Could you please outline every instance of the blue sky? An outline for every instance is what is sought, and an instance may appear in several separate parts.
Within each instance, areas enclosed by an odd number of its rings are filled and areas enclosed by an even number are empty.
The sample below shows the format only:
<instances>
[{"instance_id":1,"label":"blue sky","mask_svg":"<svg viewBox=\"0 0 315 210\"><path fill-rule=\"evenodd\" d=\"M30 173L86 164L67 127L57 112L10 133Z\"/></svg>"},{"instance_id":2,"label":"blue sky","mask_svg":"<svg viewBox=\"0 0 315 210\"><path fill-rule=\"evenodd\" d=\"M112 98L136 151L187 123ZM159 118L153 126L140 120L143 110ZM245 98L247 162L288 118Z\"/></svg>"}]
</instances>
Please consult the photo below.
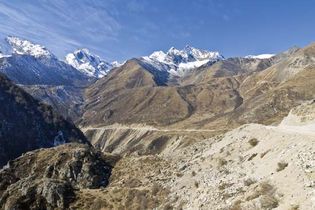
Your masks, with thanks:
<instances>
[{"instance_id":1,"label":"blue sky","mask_svg":"<svg viewBox=\"0 0 315 210\"><path fill-rule=\"evenodd\" d=\"M10 35L14 35L29 39L46 46L58 56L61 57L77 48L85 47L109 61L114 60L122 60L149 54L156 50L166 50L173 46L177 48L182 48L187 44L199 48L219 51L226 57L266 53L277 53L296 45L303 46L315 41L315 1L307 0L303 1L293 0L0 0L0 38Z\"/></svg>"}]
</instances>

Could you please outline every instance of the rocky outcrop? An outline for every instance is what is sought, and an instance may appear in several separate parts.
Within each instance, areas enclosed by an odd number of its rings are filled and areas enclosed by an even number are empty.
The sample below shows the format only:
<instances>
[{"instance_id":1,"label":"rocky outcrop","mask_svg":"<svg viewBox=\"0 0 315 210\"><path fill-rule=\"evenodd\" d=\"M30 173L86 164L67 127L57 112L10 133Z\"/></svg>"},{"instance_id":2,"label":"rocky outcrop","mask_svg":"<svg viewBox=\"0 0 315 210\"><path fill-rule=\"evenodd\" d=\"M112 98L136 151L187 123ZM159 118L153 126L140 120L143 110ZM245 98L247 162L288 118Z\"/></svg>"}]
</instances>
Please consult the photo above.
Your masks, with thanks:
<instances>
[{"instance_id":1,"label":"rocky outcrop","mask_svg":"<svg viewBox=\"0 0 315 210\"><path fill-rule=\"evenodd\" d=\"M1 202L0 204L2 209L15 209L19 210L26 209L63 209L67 208L70 202L74 200L74 194L73 189L69 183L60 180L48 179L35 180L27 179L23 179L16 183L10 185L1 198Z\"/></svg>"},{"instance_id":2,"label":"rocky outcrop","mask_svg":"<svg viewBox=\"0 0 315 210\"><path fill-rule=\"evenodd\" d=\"M106 187L110 176L113 162L100 153L96 151L91 147L87 145L77 144L67 144L52 148L36 150L25 154L13 161L10 161L0 172L0 209L64 209L68 207L71 202L75 200L76 190L81 189L92 189Z\"/></svg>"}]
</instances>

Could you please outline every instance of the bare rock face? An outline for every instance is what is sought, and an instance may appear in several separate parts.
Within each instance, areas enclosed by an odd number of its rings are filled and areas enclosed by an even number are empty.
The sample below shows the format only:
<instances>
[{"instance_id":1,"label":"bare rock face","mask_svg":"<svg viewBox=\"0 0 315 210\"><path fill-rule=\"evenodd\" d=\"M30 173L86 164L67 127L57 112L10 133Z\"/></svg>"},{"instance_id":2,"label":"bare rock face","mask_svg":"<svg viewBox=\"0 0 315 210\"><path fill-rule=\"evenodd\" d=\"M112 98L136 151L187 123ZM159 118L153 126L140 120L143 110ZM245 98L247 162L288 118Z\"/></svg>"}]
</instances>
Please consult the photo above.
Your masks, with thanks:
<instances>
[{"instance_id":1,"label":"bare rock face","mask_svg":"<svg viewBox=\"0 0 315 210\"><path fill-rule=\"evenodd\" d=\"M112 167L101 153L94 151L93 148L87 145L75 144L66 144L54 148L37 150L27 153L13 161L10 161L0 172L0 209L64 209L68 207L71 202L75 200L75 190L82 189L94 189L107 186Z\"/></svg>"}]
</instances>

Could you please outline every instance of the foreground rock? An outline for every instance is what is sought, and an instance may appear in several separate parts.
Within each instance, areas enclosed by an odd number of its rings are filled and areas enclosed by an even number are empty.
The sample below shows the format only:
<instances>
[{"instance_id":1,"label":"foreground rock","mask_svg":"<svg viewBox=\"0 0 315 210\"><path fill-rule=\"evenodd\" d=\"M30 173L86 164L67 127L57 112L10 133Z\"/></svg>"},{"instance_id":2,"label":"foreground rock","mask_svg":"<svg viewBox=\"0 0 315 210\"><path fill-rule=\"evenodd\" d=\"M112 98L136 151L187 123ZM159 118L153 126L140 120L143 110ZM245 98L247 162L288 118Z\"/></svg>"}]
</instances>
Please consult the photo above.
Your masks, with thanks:
<instances>
[{"instance_id":1,"label":"foreground rock","mask_svg":"<svg viewBox=\"0 0 315 210\"><path fill-rule=\"evenodd\" d=\"M0 208L3 209L63 209L68 208L70 203L76 199L76 191L83 189L92 189L106 187L111 173L111 161L106 159L101 153L94 151L89 145L73 144L67 144L53 148L47 149L42 149L27 153L13 161L10 161L0 172Z\"/></svg>"}]
</instances>

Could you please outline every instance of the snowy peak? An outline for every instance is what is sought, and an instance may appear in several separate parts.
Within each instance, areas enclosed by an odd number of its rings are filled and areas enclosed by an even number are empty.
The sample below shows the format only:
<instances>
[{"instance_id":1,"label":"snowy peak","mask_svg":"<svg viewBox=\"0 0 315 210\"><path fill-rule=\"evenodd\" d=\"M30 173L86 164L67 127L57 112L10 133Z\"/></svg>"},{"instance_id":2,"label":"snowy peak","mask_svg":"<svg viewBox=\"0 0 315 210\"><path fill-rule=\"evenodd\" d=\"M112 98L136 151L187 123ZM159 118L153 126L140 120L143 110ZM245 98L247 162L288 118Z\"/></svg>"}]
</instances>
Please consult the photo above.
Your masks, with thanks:
<instances>
[{"instance_id":1,"label":"snowy peak","mask_svg":"<svg viewBox=\"0 0 315 210\"><path fill-rule=\"evenodd\" d=\"M204 50L198 49L187 45L184 49L180 50L177 49L173 47L168 50L167 55L172 58L174 62L184 63L196 61L201 61L205 60L214 61L224 59L224 58L219 52L215 52Z\"/></svg>"},{"instance_id":2,"label":"snowy peak","mask_svg":"<svg viewBox=\"0 0 315 210\"><path fill-rule=\"evenodd\" d=\"M106 75L112 68L117 67L120 65L118 62L109 63L103 60L98 56L91 53L88 49L84 48L82 49L76 50L76 51L67 55L65 59L66 63L67 63L80 71L88 76L93 77L100 78Z\"/></svg>"},{"instance_id":3,"label":"snowy peak","mask_svg":"<svg viewBox=\"0 0 315 210\"><path fill-rule=\"evenodd\" d=\"M225 58L218 52L213 52L199 49L191 47L187 45L184 49L185 53L188 55L190 55L195 58L195 59L200 61L203 60L209 59L210 60L220 60Z\"/></svg>"},{"instance_id":4,"label":"snowy peak","mask_svg":"<svg viewBox=\"0 0 315 210\"><path fill-rule=\"evenodd\" d=\"M173 47L169 49L166 53L162 51L154 51L151 55L143 57L142 58L143 61L156 69L162 71L166 71L173 75L178 76L184 75L186 71L199 67L210 62L216 62L225 58L218 52L214 52L205 50L198 49L187 45L184 49L180 50Z\"/></svg>"},{"instance_id":5,"label":"snowy peak","mask_svg":"<svg viewBox=\"0 0 315 210\"><path fill-rule=\"evenodd\" d=\"M48 50L43 46L36 44L33 43L27 40L24 40L17 37L10 36L6 38L7 43L9 44L12 49L13 53L17 54L26 55L30 55L35 57L38 58L44 57L55 58L55 56Z\"/></svg>"},{"instance_id":6,"label":"snowy peak","mask_svg":"<svg viewBox=\"0 0 315 210\"><path fill-rule=\"evenodd\" d=\"M158 61L162 62L166 61L167 54L166 54L162 51L156 51L152 53L149 57L150 59L154 59Z\"/></svg>"}]
</instances>

